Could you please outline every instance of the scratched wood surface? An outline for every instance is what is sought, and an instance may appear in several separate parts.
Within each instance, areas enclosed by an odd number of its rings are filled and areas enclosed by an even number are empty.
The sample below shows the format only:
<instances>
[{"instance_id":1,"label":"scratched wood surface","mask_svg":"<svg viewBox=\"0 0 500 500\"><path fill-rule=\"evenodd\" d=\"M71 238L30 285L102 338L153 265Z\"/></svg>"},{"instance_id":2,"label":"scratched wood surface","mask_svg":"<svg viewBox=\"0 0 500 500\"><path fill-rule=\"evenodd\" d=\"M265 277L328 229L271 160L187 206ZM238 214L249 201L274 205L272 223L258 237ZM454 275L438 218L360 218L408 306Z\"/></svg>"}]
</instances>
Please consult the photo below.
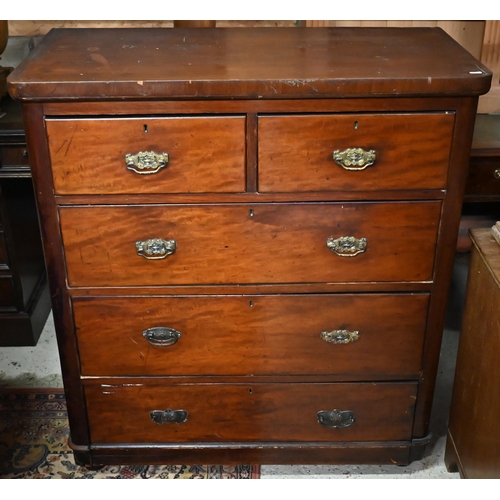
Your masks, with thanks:
<instances>
[{"instance_id":1,"label":"scratched wood surface","mask_svg":"<svg viewBox=\"0 0 500 500\"><path fill-rule=\"evenodd\" d=\"M441 205L437 202L394 203L257 204L164 206L90 207L61 207L59 211L70 286L108 286L288 283L326 282L423 281L432 279L434 255ZM161 260L149 260L136 254L135 242L149 238L160 238L177 241L175 253ZM327 239L348 236L367 239L367 251L354 257L342 257L331 252L326 245Z\"/></svg>"},{"instance_id":2,"label":"scratched wood surface","mask_svg":"<svg viewBox=\"0 0 500 500\"><path fill-rule=\"evenodd\" d=\"M446 187L454 117L454 113L403 114L378 114L265 116L258 118L259 142L258 168L259 192L299 192L337 190L342 191L398 189L408 190L421 189L441 189ZM333 151L344 151L349 148L362 148L366 151L374 151L376 155L375 164L362 171L345 170L333 160ZM296 164L300 168L291 168Z\"/></svg>"},{"instance_id":3,"label":"scratched wood surface","mask_svg":"<svg viewBox=\"0 0 500 500\"><path fill-rule=\"evenodd\" d=\"M283 374L330 374L343 380L393 378L409 379L418 375L420 364L429 294L372 294L300 295L207 296L203 297L189 296L74 298L73 303L83 375L106 376L208 375ZM156 325L172 328L181 333L180 340L168 347L151 345L142 335L143 331ZM328 343L320 337L321 333L341 329L359 332L359 339L349 344Z\"/></svg>"},{"instance_id":4,"label":"scratched wood surface","mask_svg":"<svg viewBox=\"0 0 500 500\"><path fill-rule=\"evenodd\" d=\"M95 443L103 442L110 443L131 442L135 443L239 441L295 442L320 441L395 441L410 440L417 383L286 384L191 384L173 383L136 379L135 384L88 384L85 389L88 405L90 432ZM339 429L325 427L317 422L317 411L334 409L347 410L355 413L355 424ZM158 425L151 420L150 411L167 409L188 411L187 423Z\"/></svg>"},{"instance_id":5,"label":"scratched wood surface","mask_svg":"<svg viewBox=\"0 0 500 500\"><path fill-rule=\"evenodd\" d=\"M480 95L490 88L491 73L443 31L437 29L389 28L274 29L265 28L245 29L212 28L208 29L83 29L63 29L51 31L9 76L9 91L14 98L25 100L86 100L184 98L204 97L259 98L362 97L444 95Z\"/></svg>"},{"instance_id":6,"label":"scratched wood surface","mask_svg":"<svg viewBox=\"0 0 500 500\"><path fill-rule=\"evenodd\" d=\"M169 117L157 118L148 116L131 118L51 119L45 120L56 194L180 193L240 192L245 190L245 118L217 116L207 117ZM135 155L145 151L167 153L169 159L167 165L155 174L144 175L128 169L125 156L129 154Z\"/></svg>"}]
</instances>

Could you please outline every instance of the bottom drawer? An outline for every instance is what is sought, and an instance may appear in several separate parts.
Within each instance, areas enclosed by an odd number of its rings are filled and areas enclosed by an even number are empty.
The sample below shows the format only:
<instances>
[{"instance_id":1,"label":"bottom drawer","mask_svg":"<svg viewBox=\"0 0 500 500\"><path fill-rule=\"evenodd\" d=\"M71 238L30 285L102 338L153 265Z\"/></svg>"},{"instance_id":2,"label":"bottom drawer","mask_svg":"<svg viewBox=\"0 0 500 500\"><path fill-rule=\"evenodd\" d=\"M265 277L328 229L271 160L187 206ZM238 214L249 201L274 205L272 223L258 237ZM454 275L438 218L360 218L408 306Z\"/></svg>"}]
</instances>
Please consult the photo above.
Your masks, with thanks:
<instances>
[{"instance_id":1,"label":"bottom drawer","mask_svg":"<svg viewBox=\"0 0 500 500\"><path fill-rule=\"evenodd\" d=\"M243 442L314 441L318 442L389 441L406 441L411 439L413 414L417 383L282 383L192 384L154 381L146 383L89 383L85 388L92 443L158 443L191 441L210 442L238 441Z\"/></svg>"}]
</instances>

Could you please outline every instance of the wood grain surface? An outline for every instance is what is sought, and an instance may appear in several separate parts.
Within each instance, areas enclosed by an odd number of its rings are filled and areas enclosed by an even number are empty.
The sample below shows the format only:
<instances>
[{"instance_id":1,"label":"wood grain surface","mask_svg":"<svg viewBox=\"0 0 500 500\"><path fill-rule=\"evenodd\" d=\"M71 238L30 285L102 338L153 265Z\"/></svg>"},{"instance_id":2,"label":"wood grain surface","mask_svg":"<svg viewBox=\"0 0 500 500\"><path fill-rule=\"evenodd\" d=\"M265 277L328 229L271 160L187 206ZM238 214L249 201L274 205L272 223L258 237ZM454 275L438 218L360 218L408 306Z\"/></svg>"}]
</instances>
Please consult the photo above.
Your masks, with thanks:
<instances>
[{"instance_id":1,"label":"wood grain surface","mask_svg":"<svg viewBox=\"0 0 500 500\"><path fill-rule=\"evenodd\" d=\"M492 73L443 31L435 28L364 28L280 29L258 28L252 30L224 28L207 29L88 29L53 29L9 77L9 91L14 98L24 100L107 100L111 99L206 98L230 97L282 99L288 97L314 98L321 97L347 97L449 95L478 95L488 91Z\"/></svg>"},{"instance_id":2,"label":"wood grain surface","mask_svg":"<svg viewBox=\"0 0 500 500\"><path fill-rule=\"evenodd\" d=\"M60 217L70 286L124 286L188 284L236 284L317 282L418 281L431 279L441 204L437 201L408 203L245 204L192 206L60 207ZM135 243L149 238L159 238L176 241L176 252L161 260L149 260L137 254ZM354 257L342 257L331 252L326 245L327 239L343 237L367 238L367 251Z\"/></svg>"},{"instance_id":3,"label":"wood grain surface","mask_svg":"<svg viewBox=\"0 0 500 500\"><path fill-rule=\"evenodd\" d=\"M442 189L446 187L454 117L453 113L431 113L427 114L376 114L264 116L258 118L259 142L259 192L299 192L337 190L342 191L398 189ZM333 160L333 151L344 151L349 148L362 148L366 151L375 150L376 159L374 164L361 171L348 171Z\"/></svg>"},{"instance_id":4,"label":"wood grain surface","mask_svg":"<svg viewBox=\"0 0 500 500\"><path fill-rule=\"evenodd\" d=\"M104 442L157 443L165 442L278 441L298 442L317 441L323 442L340 441L393 441L410 439L416 390L416 383L278 384L202 384L163 383L136 379L135 384L122 384L118 380L113 384L88 384L85 388L88 407L91 437L94 443ZM317 422L317 411L334 409L352 411L355 415L355 423L349 427L336 429L323 426ZM150 419L150 411L167 409L188 411L187 423L157 425Z\"/></svg>"},{"instance_id":5,"label":"wood grain surface","mask_svg":"<svg viewBox=\"0 0 500 500\"><path fill-rule=\"evenodd\" d=\"M75 120L47 119L46 124L56 194L168 193L231 192L245 191L245 117L166 117L158 118L145 116L130 118L79 119ZM126 154L135 154L145 151L152 151L159 154L168 153L169 159L167 165L157 173L144 175L128 170L125 159Z\"/></svg>"},{"instance_id":6,"label":"wood grain surface","mask_svg":"<svg viewBox=\"0 0 500 500\"><path fill-rule=\"evenodd\" d=\"M83 376L148 376L169 375L324 374L335 375L343 380L393 378L407 379L418 376L425 328L429 294L337 294L299 295L194 296L74 298L73 304ZM172 328L181 333L181 337L173 346L152 346L141 334L148 328L159 326ZM320 333L343 329L359 332L359 340L348 344L328 343L320 337Z\"/></svg>"}]
</instances>

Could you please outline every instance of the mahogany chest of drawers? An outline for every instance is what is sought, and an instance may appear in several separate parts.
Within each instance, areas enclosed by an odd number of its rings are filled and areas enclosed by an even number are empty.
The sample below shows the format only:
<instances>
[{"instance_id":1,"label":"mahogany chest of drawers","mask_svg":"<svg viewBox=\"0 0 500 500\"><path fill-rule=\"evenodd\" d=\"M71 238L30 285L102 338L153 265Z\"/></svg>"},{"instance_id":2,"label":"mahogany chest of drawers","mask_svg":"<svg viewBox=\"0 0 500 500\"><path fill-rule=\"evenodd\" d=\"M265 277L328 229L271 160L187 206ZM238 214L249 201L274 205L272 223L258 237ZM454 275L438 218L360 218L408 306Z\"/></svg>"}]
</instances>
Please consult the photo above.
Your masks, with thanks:
<instances>
[{"instance_id":1,"label":"mahogany chest of drawers","mask_svg":"<svg viewBox=\"0 0 500 500\"><path fill-rule=\"evenodd\" d=\"M448 286L450 279L478 96L488 90L492 74L439 29L267 29L197 29L53 30L9 78L10 95L22 101L40 213L71 428L71 441L77 462L89 465L136 463L406 463L421 456L426 442Z\"/></svg>"}]
</instances>

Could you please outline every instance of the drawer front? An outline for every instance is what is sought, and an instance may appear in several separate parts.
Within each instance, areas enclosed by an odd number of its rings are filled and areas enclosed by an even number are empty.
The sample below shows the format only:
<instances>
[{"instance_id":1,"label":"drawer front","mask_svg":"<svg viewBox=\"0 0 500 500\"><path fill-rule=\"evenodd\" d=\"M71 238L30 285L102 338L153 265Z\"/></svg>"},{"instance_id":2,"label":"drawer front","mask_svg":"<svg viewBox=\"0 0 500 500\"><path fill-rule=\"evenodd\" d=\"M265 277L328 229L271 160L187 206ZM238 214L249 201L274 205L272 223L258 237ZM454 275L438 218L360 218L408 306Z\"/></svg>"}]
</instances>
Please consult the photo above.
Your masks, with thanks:
<instances>
[{"instance_id":1,"label":"drawer front","mask_svg":"<svg viewBox=\"0 0 500 500\"><path fill-rule=\"evenodd\" d=\"M211 192L240 192L245 190L245 117L232 117L139 118L73 119L47 119L46 123L55 189L56 194L180 193ZM136 155L142 153L168 154L168 158L125 157L129 154Z\"/></svg>"},{"instance_id":2,"label":"drawer front","mask_svg":"<svg viewBox=\"0 0 500 500\"><path fill-rule=\"evenodd\" d=\"M420 367L428 301L428 295L339 294L334 295L165 297L73 298L73 306L83 375L114 376L182 375L313 374L329 374L350 379L405 378L417 377Z\"/></svg>"},{"instance_id":3,"label":"drawer front","mask_svg":"<svg viewBox=\"0 0 500 500\"><path fill-rule=\"evenodd\" d=\"M466 197L482 196L487 197L495 197L500 198L500 156L497 158L475 158L471 159L466 185L465 192Z\"/></svg>"},{"instance_id":4,"label":"drawer front","mask_svg":"<svg viewBox=\"0 0 500 500\"><path fill-rule=\"evenodd\" d=\"M422 202L414 203L396 202L392 203L357 203L229 205L194 206L61 207L60 215L69 281L70 286L114 286L198 284L400 281L428 280L432 278L434 256L441 202ZM349 248L341 255L337 255L333 249L345 247ZM158 243L158 238L170 243ZM346 238L357 238L358 242Z\"/></svg>"},{"instance_id":5,"label":"drawer front","mask_svg":"<svg viewBox=\"0 0 500 500\"><path fill-rule=\"evenodd\" d=\"M29 165L28 153L26 145L20 146L10 146L8 147L4 146L0 148L0 167L30 166Z\"/></svg>"},{"instance_id":6,"label":"drawer front","mask_svg":"<svg viewBox=\"0 0 500 500\"><path fill-rule=\"evenodd\" d=\"M378 114L299 116L260 116L258 123L259 192L350 191L357 191L427 189L444 189L446 184L454 121L454 114L437 113L433 114ZM336 150L341 153L359 148L367 152L375 151L374 165L366 166L371 160L367 159L365 164L349 166L344 159L344 166L337 164L333 157ZM348 170L344 167L359 169L364 170Z\"/></svg>"},{"instance_id":7,"label":"drawer front","mask_svg":"<svg viewBox=\"0 0 500 500\"><path fill-rule=\"evenodd\" d=\"M414 403L416 396L416 383L369 383L315 384L311 383L291 384L180 384L155 382L146 384L89 384L85 389L92 442L147 442L151 443L193 441L215 442L219 441L296 441L343 441L347 442L358 441L409 440L411 436ZM318 411L330 412L334 410L353 412L339 416L344 427L328 427L318 422ZM178 423L168 421L167 409L175 411L182 410L188 414L171 413L172 418L186 421ZM335 415L324 415L323 422L335 425ZM159 412L154 414L157 424L151 417L151 411Z\"/></svg>"}]
</instances>

